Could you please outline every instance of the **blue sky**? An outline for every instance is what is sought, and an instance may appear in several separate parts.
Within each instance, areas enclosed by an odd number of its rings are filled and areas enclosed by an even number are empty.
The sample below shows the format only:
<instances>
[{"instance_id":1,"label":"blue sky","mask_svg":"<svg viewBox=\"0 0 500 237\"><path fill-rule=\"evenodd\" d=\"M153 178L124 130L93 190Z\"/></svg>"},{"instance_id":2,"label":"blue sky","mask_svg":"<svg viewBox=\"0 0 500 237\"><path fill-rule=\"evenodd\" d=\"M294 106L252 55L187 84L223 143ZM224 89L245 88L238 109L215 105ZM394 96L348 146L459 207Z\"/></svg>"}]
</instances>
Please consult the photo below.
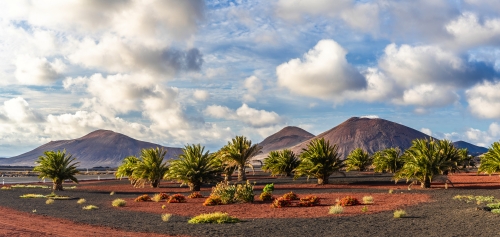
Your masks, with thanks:
<instances>
[{"instance_id":1,"label":"blue sky","mask_svg":"<svg viewBox=\"0 0 500 237\"><path fill-rule=\"evenodd\" d=\"M413 1L351 0L198 1L194 0L148 1L119 0L109 1L6 1L0 12L0 157L8 157L20 154L52 140L77 138L97 129L109 129L139 139L170 146L182 146L188 143L200 143L215 151L236 135L244 135L256 142L288 125L301 127L315 134L328 130L352 116L374 116L403 124L439 138L462 140L485 146L500 139L500 3L495 0L417 0Z\"/></svg>"}]
</instances>

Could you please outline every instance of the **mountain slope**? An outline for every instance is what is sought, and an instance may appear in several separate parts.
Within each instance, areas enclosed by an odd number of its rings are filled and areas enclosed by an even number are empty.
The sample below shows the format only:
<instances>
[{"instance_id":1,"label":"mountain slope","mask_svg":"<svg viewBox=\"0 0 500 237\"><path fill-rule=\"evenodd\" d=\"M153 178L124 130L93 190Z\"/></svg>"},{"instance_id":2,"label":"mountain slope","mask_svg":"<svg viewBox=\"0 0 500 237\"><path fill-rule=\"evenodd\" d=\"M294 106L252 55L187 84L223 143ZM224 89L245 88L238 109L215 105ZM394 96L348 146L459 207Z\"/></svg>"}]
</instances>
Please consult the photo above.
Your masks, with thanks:
<instances>
[{"instance_id":1,"label":"mountain slope","mask_svg":"<svg viewBox=\"0 0 500 237\"><path fill-rule=\"evenodd\" d=\"M412 140L419 138L429 138L429 136L421 132L403 125L382 119L375 119L354 117L349 119L337 126L307 141L305 141L291 148L296 153L301 153L303 148L306 148L308 143L313 139L317 139L324 138L330 141L330 144L337 144L339 147L339 152L344 159L351 151L357 148L361 148L372 154L377 151L387 148L394 147L398 147L403 150L405 150L411 146Z\"/></svg>"},{"instance_id":2,"label":"mountain slope","mask_svg":"<svg viewBox=\"0 0 500 237\"><path fill-rule=\"evenodd\" d=\"M61 150L65 149L75 157L76 157L80 168L87 168L101 166L118 167L125 156L138 155L141 149L150 148L162 147L161 145L137 140L129 137L125 135L108 130L97 130L77 139L67 140L52 141L26 153L4 160L0 160L0 165L22 165L35 166L34 161L46 151L51 150ZM167 158L171 158L175 157L182 152L180 148L163 147L167 149Z\"/></svg>"},{"instance_id":3,"label":"mountain slope","mask_svg":"<svg viewBox=\"0 0 500 237\"><path fill-rule=\"evenodd\" d=\"M477 146L467 142L463 141L456 141L458 142L453 142L454 146L458 148L467 148L469 152L470 155L477 156L487 152L488 150L488 148Z\"/></svg>"},{"instance_id":4,"label":"mountain slope","mask_svg":"<svg viewBox=\"0 0 500 237\"><path fill-rule=\"evenodd\" d=\"M286 149L314 137L314 135L306 131L301 128L293 126L287 126L276 133L266 138L258 145L262 147L262 153L252 158L257 161L266 157L270 151Z\"/></svg>"}]
</instances>

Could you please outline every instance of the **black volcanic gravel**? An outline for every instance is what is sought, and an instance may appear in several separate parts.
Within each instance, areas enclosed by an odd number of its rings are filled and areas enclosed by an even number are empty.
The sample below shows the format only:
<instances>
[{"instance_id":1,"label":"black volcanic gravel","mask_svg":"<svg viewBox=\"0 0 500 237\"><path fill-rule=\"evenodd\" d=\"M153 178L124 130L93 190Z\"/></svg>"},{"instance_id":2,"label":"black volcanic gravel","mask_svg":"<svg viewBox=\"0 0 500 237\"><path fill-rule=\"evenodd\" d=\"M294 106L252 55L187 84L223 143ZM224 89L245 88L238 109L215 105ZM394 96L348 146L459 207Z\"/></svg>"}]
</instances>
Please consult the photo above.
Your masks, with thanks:
<instances>
[{"instance_id":1,"label":"black volcanic gravel","mask_svg":"<svg viewBox=\"0 0 500 237\"><path fill-rule=\"evenodd\" d=\"M117 198L132 198L143 193L133 194L125 194L118 192L112 196L107 192L102 192L82 190L68 190L57 194L87 199L86 205L91 204L97 205L100 209L92 211L85 211L81 209L82 205L77 204L76 200L57 200L51 205L45 205L45 199L22 199L18 197L23 194L30 193L50 194L51 190L41 189L23 189L0 190L0 206L6 207L30 213L35 208L38 215L51 216L66 219L77 222L110 227L128 231L145 232L174 235L207 236L500 236L500 216L489 212L475 209L485 205L478 205L473 202L469 203L452 199L456 195L479 195L500 197L499 189L459 189L459 188L403 191L407 193L422 193L429 194L433 201L405 208L408 214L408 218L394 219L392 211L388 211L369 215L347 216L333 216L325 218L271 219L254 219L235 224L187 224L188 217L175 216L168 222L162 222L158 214L152 214L141 212L124 211L110 206L110 202ZM375 180L380 182L384 177L376 176L356 176L344 178L337 177L331 178L330 182L369 183ZM329 192L388 192L381 189L311 189L307 190L293 190L298 193ZM290 179L269 180L276 183L291 183ZM98 185L106 185L105 181ZM8 218L7 215L0 218ZM390 179L385 177L386 182Z\"/></svg>"}]
</instances>

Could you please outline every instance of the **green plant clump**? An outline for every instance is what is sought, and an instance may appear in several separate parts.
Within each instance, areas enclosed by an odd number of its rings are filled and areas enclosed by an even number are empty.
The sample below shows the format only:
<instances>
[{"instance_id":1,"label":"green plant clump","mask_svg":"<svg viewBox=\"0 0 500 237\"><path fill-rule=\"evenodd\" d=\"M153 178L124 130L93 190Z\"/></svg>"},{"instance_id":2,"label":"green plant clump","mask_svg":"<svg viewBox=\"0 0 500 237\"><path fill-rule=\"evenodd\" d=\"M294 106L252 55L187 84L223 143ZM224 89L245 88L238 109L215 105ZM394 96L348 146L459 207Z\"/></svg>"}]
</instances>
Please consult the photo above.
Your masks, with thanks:
<instances>
[{"instance_id":1,"label":"green plant clump","mask_svg":"<svg viewBox=\"0 0 500 237\"><path fill-rule=\"evenodd\" d=\"M46 199L46 204L49 205L54 203L54 199L48 199L47 201Z\"/></svg>"},{"instance_id":2,"label":"green plant clump","mask_svg":"<svg viewBox=\"0 0 500 237\"><path fill-rule=\"evenodd\" d=\"M500 214L500 209L492 209L491 212L495 214Z\"/></svg>"},{"instance_id":3,"label":"green plant clump","mask_svg":"<svg viewBox=\"0 0 500 237\"><path fill-rule=\"evenodd\" d=\"M12 188L8 186L4 186L0 189L3 190L11 190Z\"/></svg>"},{"instance_id":4,"label":"green plant clump","mask_svg":"<svg viewBox=\"0 0 500 237\"><path fill-rule=\"evenodd\" d=\"M227 213L220 212L216 212L214 213L202 214L192 218L187 222L191 224L210 223L215 223L219 224L226 223L236 223L241 221L237 218L229 216Z\"/></svg>"},{"instance_id":5,"label":"green plant clump","mask_svg":"<svg viewBox=\"0 0 500 237\"><path fill-rule=\"evenodd\" d=\"M261 197L259 198L263 201L272 201L273 199L272 193L270 192L262 192L259 197Z\"/></svg>"},{"instance_id":6,"label":"green plant clump","mask_svg":"<svg viewBox=\"0 0 500 237\"><path fill-rule=\"evenodd\" d=\"M18 184L10 186L13 188L40 188L47 189L51 187L44 185L27 185Z\"/></svg>"},{"instance_id":7,"label":"green plant clump","mask_svg":"<svg viewBox=\"0 0 500 237\"><path fill-rule=\"evenodd\" d=\"M364 213L368 211L368 207L366 206L362 206L364 207L360 210Z\"/></svg>"},{"instance_id":8,"label":"green plant clump","mask_svg":"<svg viewBox=\"0 0 500 237\"><path fill-rule=\"evenodd\" d=\"M244 184L239 184L237 185L236 194L236 198L238 201L246 203L255 201L254 200L254 185L253 185L248 181Z\"/></svg>"},{"instance_id":9,"label":"green plant clump","mask_svg":"<svg viewBox=\"0 0 500 237\"><path fill-rule=\"evenodd\" d=\"M274 183L270 183L272 184L266 184L263 189L263 193L264 192L272 193L274 190Z\"/></svg>"},{"instance_id":10,"label":"green plant clump","mask_svg":"<svg viewBox=\"0 0 500 237\"><path fill-rule=\"evenodd\" d=\"M82 198L78 200L77 203L78 204L82 204L86 202L86 201L87 200Z\"/></svg>"},{"instance_id":11,"label":"green plant clump","mask_svg":"<svg viewBox=\"0 0 500 237\"><path fill-rule=\"evenodd\" d=\"M500 209L500 203L491 203L489 204L486 205L491 209Z\"/></svg>"},{"instance_id":12,"label":"green plant clump","mask_svg":"<svg viewBox=\"0 0 500 237\"><path fill-rule=\"evenodd\" d=\"M99 209L97 206L93 205L89 205L85 206L81 209L86 210L95 210Z\"/></svg>"},{"instance_id":13,"label":"green plant clump","mask_svg":"<svg viewBox=\"0 0 500 237\"><path fill-rule=\"evenodd\" d=\"M20 198L45 198L45 196L41 194L23 194L25 195L21 195Z\"/></svg>"},{"instance_id":14,"label":"green plant clump","mask_svg":"<svg viewBox=\"0 0 500 237\"><path fill-rule=\"evenodd\" d=\"M112 201L112 206L115 207L122 207L126 205L126 201L122 199L116 199Z\"/></svg>"},{"instance_id":15,"label":"green plant clump","mask_svg":"<svg viewBox=\"0 0 500 237\"><path fill-rule=\"evenodd\" d=\"M406 211L402 210L403 209L400 209L396 210L393 214L394 218L401 218L406 217L407 214Z\"/></svg>"},{"instance_id":16,"label":"green plant clump","mask_svg":"<svg viewBox=\"0 0 500 237\"><path fill-rule=\"evenodd\" d=\"M169 221L172 216L172 214L168 213L164 213L166 214L162 214L161 217L162 221L167 222Z\"/></svg>"},{"instance_id":17,"label":"green plant clump","mask_svg":"<svg viewBox=\"0 0 500 237\"><path fill-rule=\"evenodd\" d=\"M334 206L330 206L329 210L329 214L342 214L344 210L344 208L340 205L336 205Z\"/></svg>"},{"instance_id":18,"label":"green plant clump","mask_svg":"<svg viewBox=\"0 0 500 237\"><path fill-rule=\"evenodd\" d=\"M363 204L373 204L374 202L374 200L372 196L365 196L361 199L363 200Z\"/></svg>"}]
</instances>

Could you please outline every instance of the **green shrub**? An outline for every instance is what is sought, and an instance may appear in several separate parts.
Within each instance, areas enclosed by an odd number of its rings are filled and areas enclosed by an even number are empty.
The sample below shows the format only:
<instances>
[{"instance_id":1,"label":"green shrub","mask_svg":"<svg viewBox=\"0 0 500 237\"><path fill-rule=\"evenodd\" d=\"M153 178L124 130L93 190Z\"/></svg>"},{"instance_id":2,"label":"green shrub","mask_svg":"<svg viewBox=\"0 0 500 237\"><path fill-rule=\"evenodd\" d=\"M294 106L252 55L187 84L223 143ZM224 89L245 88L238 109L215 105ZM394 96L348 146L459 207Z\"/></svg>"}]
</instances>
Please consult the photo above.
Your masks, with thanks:
<instances>
[{"instance_id":1,"label":"green shrub","mask_svg":"<svg viewBox=\"0 0 500 237\"><path fill-rule=\"evenodd\" d=\"M8 186L2 186L2 188L0 188L2 190L11 190L12 188Z\"/></svg>"},{"instance_id":2,"label":"green shrub","mask_svg":"<svg viewBox=\"0 0 500 237\"><path fill-rule=\"evenodd\" d=\"M236 191L237 189L235 185L230 185L229 183L225 182L221 182L216 185L216 186L212 188L212 191L211 196L220 198L221 204L227 204L234 203L236 200Z\"/></svg>"},{"instance_id":3,"label":"green shrub","mask_svg":"<svg viewBox=\"0 0 500 237\"><path fill-rule=\"evenodd\" d=\"M86 210L93 210L100 209L96 206L94 205L89 205L85 206L81 209Z\"/></svg>"},{"instance_id":4,"label":"green shrub","mask_svg":"<svg viewBox=\"0 0 500 237\"><path fill-rule=\"evenodd\" d=\"M172 214L166 213L164 214L162 214L161 217L162 221L167 222L169 221L172 216Z\"/></svg>"},{"instance_id":5,"label":"green shrub","mask_svg":"<svg viewBox=\"0 0 500 237\"><path fill-rule=\"evenodd\" d=\"M406 217L407 214L406 211L405 211L401 209L397 209L399 210L395 210L395 212L393 214L394 218L401 218Z\"/></svg>"},{"instance_id":6,"label":"green shrub","mask_svg":"<svg viewBox=\"0 0 500 237\"><path fill-rule=\"evenodd\" d=\"M318 196L309 195L311 196L307 196L304 198L300 198L300 203L299 201L298 206L307 207L315 206L320 205L320 198L316 197Z\"/></svg>"},{"instance_id":7,"label":"green shrub","mask_svg":"<svg viewBox=\"0 0 500 237\"><path fill-rule=\"evenodd\" d=\"M500 209L492 209L491 212L495 214L500 214Z\"/></svg>"},{"instance_id":8,"label":"green shrub","mask_svg":"<svg viewBox=\"0 0 500 237\"><path fill-rule=\"evenodd\" d=\"M138 197L133 201L138 202L140 202L151 201L151 197L150 199L149 195L145 194L143 195L142 195Z\"/></svg>"},{"instance_id":9,"label":"green shrub","mask_svg":"<svg viewBox=\"0 0 500 237\"><path fill-rule=\"evenodd\" d=\"M274 190L274 183L270 183L272 184L266 184L264 188L263 187L263 192L265 192L272 193Z\"/></svg>"},{"instance_id":10,"label":"green shrub","mask_svg":"<svg viewBox=\"0 0 500 237\"><path fill-rule=\"evenodd\" d=\"M205 206L210 206L221 205L222 203L222 199L221 201L220 197L214 196L209 196L205 201L203 204Z\"/></svg>"},{"instance_id":11,"label":"green shrub","mask_svg":"<svg viewBox=\"0 0 500 237\"><path fill-rule=\"evenodd\" d=\"M175 194L171 196L170 196L167 202L168 203L185 203L186 201L186 197L184 195L180 194Z\"/></svg>"},{"instance_id":12,"label":"green shrub","mask_svg":"<svg viewBox=\"0 0 500 237\"><path fill-rule=\"evenodd\" d=\"M350 206L359 205L360 203L356 198L349 196L347 196L341 199L337 202L337 205L340 205L344 207L346 206Z\"/></svg>"},{"instance_id":13,"label":"green shrub","mask_svg":"<svg viewBox=\"0 0 500 237\"><path fill-rule=\"evenodd\" d=\"M115 207L122 207L126 205L126 201L122 199L116 199L112 201L112 206Z\"/></svg>"},{"instance_id":14,"label":"green shrub","mask_svg":"<svg viewBox=\"0 0 500 237\"><path fill-rule=\"evenodd\" d=\"M47 203L49 205L54 203L54 199L47 199L46 201L46 205Z\"/></svg>"},{"instance_id":15,"label":"green shrub","mask_svg":"<svg viewBox=\"0 0 500 237\"><path fill-rule=\"evenodd\" d=\"M237 185L236 194L235 196L238 201L246 203L255 201L254 200L254 185L253 185L248 181L244 184L239 184Z\"/></svg>"},{"instance_id":16,"label":"green shrub","mask_svg":"<svg viewBox=\"0 0 500 237\"><path fill-rule=\"evenodd\" d=\"M362 206L364 207L360 210L363 212L367 212L368 211L368 207L366 206Z\"/></svg>"},{"instance_id":17,"label":"green shrub","mask_svg":"<svg viewBox=\"0 0 500 237\"><path fill-rule=\"evenodd\" d=\"M500 209L500 203L490 203L492 204L487 204L487 206L491 209Z\"/></svg>"},{"instance_id":18,"label":"green shrub","mask_svg":"<svg viewBox=\"0 0 500 237\"><path fill-rule=\"evenodd\" d=\"M273 199L272 193L270 192L262 192L259 197L260 197L260 200L265 201L272 201Z\"/></svg>"},{"instance_id":19,"label":"green shrub","mask_svg":"<svg viewBox=\"0 0 500 237\"><path fill-rule=\"evenodd\" d=\"M25 195L21 195L20 198L45 198L45 196L41 194L23 194Z\"/></svg>"},{"instance_id":20,"label":"green shrub","mask_svg":"<svg viewBox=\"0 0 500 237\"><path fill-rule=\"evenodd\" d=\"M77 201L78 204L82 204L86 202L86 200L82 198Z\"/></svg>"},{"instance_id":21,"label":"green shrub","mask_svg":"<svg viewBox=\"0 0 500 237\"><path fill-rule=\"evenodd\" d=\"M329 214L342 214L344 210L344 208L343 207L339 205L334 205L336 206L330 206L329 210Z\"/></svg>"},{"instance_id":22,"label":"green shrub","mask_svg":"<svg viewBox=\"0 0 500 237\"><path fill-rule=\"evenodd\" d=\"M292 205L291 201L288 199L283 198L285 197L280 197L276 199L275 199L272 204L271 207L276 208L288 207Z\"/></svg>"},{"instance_id":23,"label":"green shrub","mask_svg":"<svg viewBox=\"0 0 500 237\"><path fill-rule=\"evenodd\" d=\"M374 200L372 196L365 196L361 199L363 200L363 204L373 204L374 202Z\"/></svg>"},{"instance_id":24,"label":"green shrub","mask_svg":"<svg viewBox=\"0 0 500 237\"><path fill-rule=\"evenodd\" d=\"M226 223L236 223L240 221L239 219L230 216L226 213L219 212L215 212L215 213L202 214L192 218L187 222L192 224L207 223L215 223L219 224Z\"/></svg>"}]
</instances>

